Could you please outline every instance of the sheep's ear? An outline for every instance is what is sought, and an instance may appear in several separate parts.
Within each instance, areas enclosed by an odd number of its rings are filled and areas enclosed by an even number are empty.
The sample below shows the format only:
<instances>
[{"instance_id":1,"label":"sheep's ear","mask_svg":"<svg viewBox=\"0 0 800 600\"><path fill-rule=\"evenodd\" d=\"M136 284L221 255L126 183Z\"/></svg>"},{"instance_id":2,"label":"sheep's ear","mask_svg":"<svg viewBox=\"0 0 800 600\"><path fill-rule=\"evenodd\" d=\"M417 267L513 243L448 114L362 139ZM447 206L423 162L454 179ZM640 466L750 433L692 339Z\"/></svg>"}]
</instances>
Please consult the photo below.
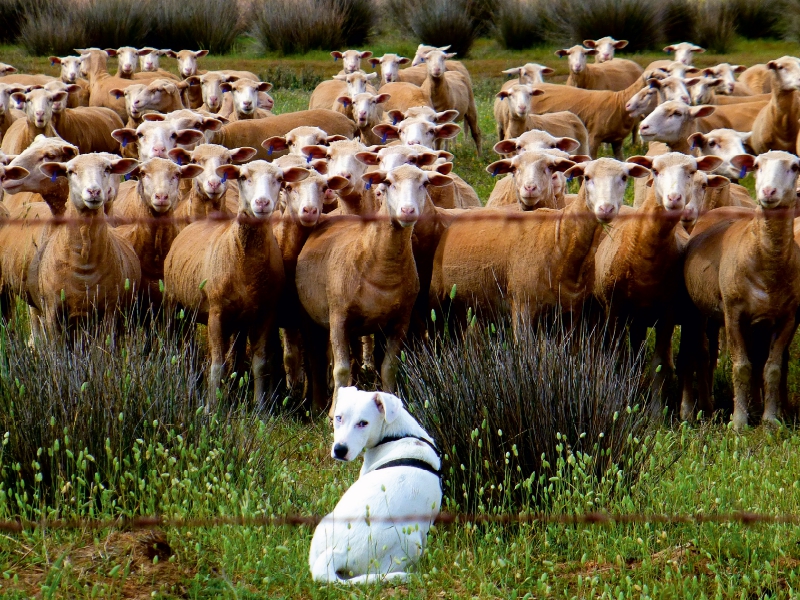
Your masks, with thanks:
<instances>
[{"instance_id":1,"label":"sheep's ear","mask_svg":"<svg viewBox=\"0 0 800 600\"><path fill-rule=\"evenodd\" d=\"M448 52L450 53L445 53L444 56L445 59L452 59L456 57L457 53L455 52Z\"/></svg>"},{"instance_id":2,"label":"sheep's ear","mask_svg":"<svg viewBox=\"0 0 800 600\"><path fill-rule=\"evenodd\" d=\"M340 81L346 81L346 75L342 74L337 74L333 76L332 79Z\"/></svg>"},{"instance_id":3,"label":"sheep's ear","mask_svg":"<svg viewBox=\"0 0 800 600\"><path fill-rule=\"evenodd\" d=\"M739 169L743 169L749 171L753 170L756 161L756 157L752 155L746 154L736 155L730 159L730 163L735 167Z\"/></svg>"},{"instance_id":4,"label":"sheep's ear","mask_svg":"<svg viewBox=\"0 0 800 600\"><path fill-rule=\"evenodd\" d=\"M81 87L79 85L75 84L68 84L64 89L68 94L72 94L77 93L81 91Z\"/></svg>"},{"instance_id":5,"label":"sheep's ear","mask_svg":"<svg viewBox=\"0 0 800 600\"><path fill-rule=\"evenodd\" d=\"M752 136L752 132L735 132L735 133L743 142L747 142L750 138Z\"/></svg>"},{"instance_id":6,"label":"sheep's ear","mask_svg":"<svg viewBox=\"0 0 800 600\"><path fill-rule=\"evenodd\" d=\"M386 93L382 93L375 96L371 99L374 104L379 104L387 102L391 99L391 95Z\"/></svg>"},{"instance_id":7,"label":"sheep's ear","mask_svg":"<svg viewBox=\"0 0 800 600\"><path fill-rule=\"evenodd\" d=\"M280 136L273 136L263 141L261 145L267 150L270 155L273 152L280 152L288 149L288 144L285 138Z\"/></svg>"},{"instance_id":8,"label":"sheep's ear","mask_svg":"<svg viewBox=\"0 0 800 600\"><path fill-rule=\"evenodd\" d=\"M511 94L508 90L502 90L496 94L496 97L500 99L504 99L508 98Z\"/></svg>"},{"instance_id":9,"label":"sheep's ear","mask_svg":"<svg viewBox=\"0 0 800 600\"><path fill-rule=\"evenodd\" d=\"M447 175L452 172L453 164L449 162L446 162L436 166L434 169L436 172L445 175Z\"/></svg>"},{"instance_id":10,"label":"sheep's ear","mask_svg":"<svg viewBox=\"0 0 800 600\"><path fill-rule=\"evenodd\" d=\"M103 51L107 54L108 57L113 57L117 56L118 53L116 49L112 48L107 48ZM77 50L76 50L80 55L81 51Z\"/></svg>"},{"instance_id":11,"label":"sheep's ear","mask_svg":"<svg viewBox=\"0 0 800 600\"><path fill-rule=\"evenodd\" d=\"M624 48L630 43L626 40L620 40L615 42L614 42L613 46L618 50Z\"/></svg>"},{"instance_id":12,"label":"sheep's ear","mask_svg":"<svg viewBox=\"0 0 800 600\"><path fill-rule=\"evenodd\" d=\"M717 107L710 105L700 105L702 106L690 107L690 114L695 118L700 118L707 117L714 113Z\"/></svg>"},{"instance_id":13,"label":"sheep's ear","mask_svg":"<svg viewBox=\"0 0 800 600\"><path fill-rule=\"evenodd\" d=\"M23 110L27 100L26 96L24 92L16 92L11 95L11 100L16 103L20 110Z\"/></svg>"},{"instance_id":14,"label":"sheep's ear","mask_svg":"<svg viewBox=\"0 0 800 600\"><path fill-rule=\"evenodd\" d=\"M382 123L373 127L372 132L379 137L384 140L392 140L399 139L399 133L398 128L394 126L387 123Z\"/></svg>"},{"instance_id":15,"label":"sheep's ear","mask_svg":"<svg viewBox=\"0 0 800 600\"><path fill-rule=\"evenodd\" d=\"M703 48L695 45L695 46L692 47L692 51L698 53L705 53L706 50Z\"/></svg>"},{"instance_id":16,"label":"sheep's ear","mask_svg":"<svg viewBox=\"0 0 800 600\"><path fill-rule=\"evenodd\" d=\"M370 58L369 61L368 61L373 68L377 67L381 62L381 60L377 58Z\"/></svg>"},{"instance_id":17,"label":"sheep's ear","mask_svg":"<svg viewBox=\"0 0 800 600\"><path fill-rule=\"evenodd\" d=\"M691 87L705 80L703 79L705 78L695 77L693 78L683 80L686 87ZM715 80L705 79L706 83L711 87L718 84L712 82Z\"/></svg>"},{"instance_id":18,"label":"sheep's ear","mask_svg":"<svg viewBox=\"0 0 800 600\"><path fill-rule=\"evenodd\" d=\"M434 127L434 135L435 139L450 139L456 137L461 130L460 126L454 123L446 123L441 125Z\"/></svg>"},{"instance_id":19,"label":"sheep's ear","mask_svg":"<svg viewBox=\"0 0 800 600\"><path fill-rule=\"evenodd\" d=\"M304 146L301 150L302 154L307 157L313 159L328 158L328 147L324 146L316 145L310 145L308 146Z\"/></svg>"},{"instance_id":20,"label":"sheep's ear","mask_svg":"<svg viewBox=\"0 0 800 600\"><path fill-rule=\"evenodd\" d=\"M545 91L539 88L531 88L531 94L533 97L538 96L544 95Z\"/></svg>"},{"instance_id":21,"label":"sheep's ear","mask_svg":"<svg viewBox=\"0 0 800 600\"><path fill-rule=\"evenodd\" d=\"M378 76L378 74L373 72L365 75L365 79L369 80L376 79Z\"/></svg>"},{"instance_id":22,"label":"sheep's ear","mask_svg":"<svg viewBox=\"0 0 800 600\"><path fill-rule=\"evenodd\" d=\"M388 117L390 118L393 124L397 124L405 119L405 116L403 112L397 109L393 109L387 112Z\"/></svg>"},{"instance_id":23,"label":"sheep's ear","mask_svg":"<svg viewBox=\"0 0 800 600\"><path fill-rule=\"evenodd\" d=\"M362 163L369 166L374 166L380 163L377 153L371 152L359 152L355 154L357 160Z\"/></svg>"},{"instance_id":24,"label":"sheep's ear","mask_svg":"<svg viewBox=\"0 0 800 600\"><path fill-rule=\"evenodd\" d=\"M138 160L131 158L123 158L111 161L111 174L124 175L130 172L138 166Z\"/></svg>"},{"instance_id":25,"label":"sheep's ear","mask_svg":"<svg viewBox=\"0 0 800 600\"><path fill-rule=\"evenodd\" d=\"M192 164L186 164L181 167L181 179L191 179L196 177L203 173L204 169L200 165Z\"/></svg>"},{"instance_id":26,"label":"sheep's ear","mask_svg":"<svg viewBox=\"0 0 800 600\"><path fill-rule=\"evenodd\" d=\"M652 168L653 159L652 157L637 155L638 156L633 156L627 159L626 162L640 165L645 167L649 169Z\"/></svg>"},{"instance_id":27,"label":"sheep's ear","mask_svg":"<svg viewBox=\"0 0 800 600\"><path fill-rule=\"evenodd\" d=\"M223 82L221 83L220 84L220 89L223 93L230 92L231 92L232 88L231 84L228 82Z\"/></svg>"},{"instance_id":28,"label":"sheep's ear","mask_svg":"<svg viewBox=\"0 0 800 600\"><path fill-rule=\"evenodd\" d=\"M343 96L338 97L336 101L341 104L346 108L352 103L352 99L348 96L345 95Z\"/></svg>"},{"instance_id":29,"label":"sheep's ear","mask_svg":"<svg viewBox=\"0 0 800 600\"><path fill-rule=\"evenodd\" d=\"M55 92L51 92L49 95L50 99L54 102L65 102L68 97L68 93L63 90Z\"/></svg>"},{"instance_id":30,"label":"sheep's ear","mask_svg":"<svg viewBox=\"0 0 800 600\"><path fill-rule=\"evenodd\" d=\"M426 172L427 180L427 184L432 185L438 187L449 185L453 183L453 180L451 176L434 171L429 171L431 172Z\"/></svg>"},{"instance_id":31,"label":"sheep's ear","mask_svg":"<svg viewBox=\"0 0 800 600\"><path fill-rule=\"evenodd\" d=\"M736 73L741 73L747 70L748 66L747 68L745 65L736 65L731 67L733 72Z\"/></svg>"},{"instance_id":32,"label":"sheep's ear","mask_svg":"<svg viewBox=\"0 0 800 600\"><path fill-rule=\"evenodd\" d=\"M113 138L123 145L123 147L130 143L133 143L137 141L137 133L135 129L129 128L124 128L115 130L111 134Z\"/></svg>"},{"instance_id":33,"label":"sheep's ear","mask_svg":"<svg viewBox=\"0 0 800 600\"><path fill-rule=\"evenodd\" d=\"M502 71L503 74L506 74L510 76L519 75L522 69L522 67L517 67L508 69Z\"/></svg>"},{"instance_id":34,"label":"sheep's ear","mask_svg":"<svg viewBox=\"0 0 800 600\"><path fill-rule=\"evenodd\" d=\"M367 59L373 56L373 55L372 51L364 51L359 54L359 58L363 59Z\"/></svg>"},{"instance_id":35,"label":"sheep's ear","mask_svg":"<svg viewBox=\"0 0 800 600\"><path fill-rule=\"evenodd\" d=\"M389 423L393 422L399 415L402 408L402 403L399 398L391 394L383 392L376 392L374 396L374 402L379 412L383 414L386 422Z\"/></svg>"},{"instance_id":36,"label":"sheep's ear","mask_svg":"<svg viewBox=\"0 0 800 600\"><path fill-rule=\"evenodd\" d=\"M558 157L554 157L551 162L551 166L552 170L560 172L564 172L576 165L572 160L567 159Z\"/></svg>"},{"instance_id":37,"label":"sheep's ear","mask_svg":"<svg viewBox=\"0 0 800 600\"><path fill-rule=\"evenodd\" d=\"M448 123L454 120L459 116L459 112L453 109L449 109L435 114L434 122L438 124Z\"/></svg>"},{"instance_id":38,"label":"sheep's ear","mask_svg":"<svg viewBox=\"0 0 800 600\"><path fill-rule=\"evenodd\" d=\"M155 51L155 49L151 47L145 47L143 48L138 50L138 55L141 56L147 55Z\"/></svg>"},{"instance_id":39,"label":"sheep's ear","mask_svg":"<svg viewBox=\"0 0 800 600\"><path fill-rule=\"evenodd\" d=\"M148 113L143 116L143 121L158 122L162 122L166 120L165 115L158 113Z\"/></svg>"},{"instance_id":40,"label":"sheep's ear","mask_svg":"<svg viewBox=\"0 0 800 600\"><path fill-rule=\"evenodd\" d=\"M704 171L713 171L716 169L724 162L722 158L717 156L709 155L710 156L697 157L697 169Z\"/></svg>"},{"instance_id":41,"label":"sheep's ear","mask_svg":"<svg viewBox=\"0 0 800 600\"><path fill-rule=\"evenodd\" d=\"M266 82L260 82L256 89L260 92L269 92L273 87L272 83Z\"/></svg>"},{"instance_id":42,"label":"sheep's ear","mask_svg":"<svg viewBox=\"0 0 800 600\"><path fill-rule=\"evenodd\" d=\"M568 55L569 53L568 49L560 49L554 52L555 55L560 58Z\"/></svg>"},{"instance_id":43,"label":"sheep's ear","mask_svg":"<svg viewBox=\"0 0 800 600\"><path fill-rule=\"evenodd\" d=\"M186 145L193 144L199 142L205 138L202 132L195 129L184 129L177 132L176 144L182 145Z\"/></svg>"},{"instance_id":44,"label":"sheep's ear","mask_svg":"<svg viewBox=\"0 0 800 600\"><path fill-rule=\"evenodd\" d=\"M707 175L707 183L708 187L714 188L723 186L726 184L730 183L730 180L726 177L719 175L712 175Z\"/></svg>"},{"instance_id":45,"label":"sheep's ear","mask_svg":"<svg viewBox=\"0 0 800 600\"><path fill-rule=\"evenodd\" d=\"M573 162L576 163L582 163L589 162L593 159L590 156L586 155L581 155L577 154L575 155L570 155L569 159Z\"/></svg>"},{"instance_id":46,"label":"sheep's ear","mask_svg":"<svg viewBox=\"0 0 800 600\"><path fill-rule=\"evenodd\" d=\"M54 65L59 64L60 65L62 61L61 60L59 57L53 56L49 56L51 57L48 57L51 63L52 64Z\"/></svg>"},{"instance_id":47,"label":"sheep's ear","mask_svg":"<svg viewBox=\"0 0 800 600\"><path fill-rule=\"evenodd\" d=\"M637 164L631 164L625 166L627 174L630 176L637 178L645 177L650 175L650 171L649 169Z\"/></svg>"},{"instance_id":48,"label":"sheep's ear","mask_svg":"<svg viewBox=\"0 0 800 600\"><path fill-rule=\"evenodd\" d=\"M586 50L583 52L587 55L591 55L593 56L598 54L598 50L597 50L593 48L591 49Z\"/></svg>"},{"instance_id":49,"label":"sheep's ear","mask_svg":"<svg viewBox=\"0 0 800 600\"><path fill-rule=\"evenodd\" d=\"M183 148L174 148L168 152L168 156L175 162L179 165L188 165L190 162L191 164L192 156L190 152Z\"/></svg>"},{"instance_id":50,"label":"sheep's ear","mask_svg":"<svg viewBox=\"0 0 800 600\"><path fill-rule=\"evenodd\" d=\"M776 61L769 61L766 65L768 69L774 70L777 69L777 65Z\"/></svg>"},{"instance_id":51,"label":"sheep's ear","mask_svg":"<svg viewBox=\"0 0 800 600\"><path fill-rule=\"evenodd\" d=\"M349 139L347 137L342 135L337 134L335 135L328 135L325 141L329 144L338 141L345 141Z\"/></svg>"},{"instance_id":52,"label":"sheep's ear","mask_svg":"<svg viewBox=\"0 0 800 600\"><path fill-rule=\"evenodd\" d=\"M647 83L651 89L660 89L663 87L660 79L652 78L647 80Z\"/></svg>"},{"instance_id":53,"label":"sheep's ear","mask_svg":"<svg viewBox=\"0 0 800 600\"><path fill-rule=\"evenodd\" d=\"M337 191L343 189L349 185L349 181L343 176L334 175L327 178L327 184L330 189Z\"/></svg>"},{"instance_id":54,"label":"sheep's ear","mask_svg":"<svg viewBox=\"0 0 800 600\"><path fill-rule=\"evenodd\" d=\"M215 118L204 118L203 122L199 125L199 129L203 131L219 131L223 125L222 121Z\"/></svg>"},{"instance_id":55,"label":"sheep's ear","mask_svg":"<svg viewBox=\"0 0 800 600\"><path fill-rule=\"evenodd\" d=\"M494 145L493 150L498 154L503 155L508 154L512 154L516 153L517 149L517 144L516 139L508 139L499 142Z\"/></svg>"},{"instance_id":56,"label":"sheep's ear","mask_svg":"<svg viewBox=\"0 0 800 600\"><path fill-rule=\"evenodd\" d=\"M572 152L580 147L580 142L572 138L566 137L557 138L556 144L556 148L565 152Z\"/></svg>"},{"instance_id":57,"label":"sheep's ear","mask_svg":"<svg viewBox=\"0 0 800 600\"><path fill-rule=\"evenodd\" d=\"M437 154L432 152L423 152L413 157L412 158L412 163L420 167L432 165L439 158ZM447 164L451 164L451 168L447 172L439 171L445 174L449 173L452 168L452 163L444 163Z\"/></svg>"},{"instance_id":58,"label":"sheep's ear","mask_svg":"<svg viewBox=\"0 0 800 600\"><path fill-rule=\"evenodd\" d=\"M701 147L705 142L705 136L701 133L698 132L691 135L687 138L687 142L690 144L690 148L693 149Z\"/></svg>"},{"instance_id":59,"label":"sheep's ear","mask_svg":"<svg viewBox=\"0 0 800 600\"><path fill-rule=\"evenodd\" d=\"M663 51L667 53L671 53L675 51L675 49L674 45L670 45L663 48Z\"/></svg>"},{"instance_id":60,"label":"sheep's ear","mask_svg":"<svg viewBox=\"0 0 800 600\"><path fill-rule=\"evenodd\" d=\"M384 183L388 174L384 171L378 170L377 171L369 172L362 175L362 179L365 183L369 184L373 187L380 184Z\"/></svg>"},{"instance_id":61,"label":"sheep's ear","mask_svg":"<svg viewBox=\"0 0 800 600\"><path fill-rule=\"evenodd\" d=\"M23 179L29 175L29 171L23 167L15 166L10 167L6 167L3 176L3 180L19 180Z\"/></svg>"},{"instance_id":62,"label":"sheep's ear","mask_svg":"<svg viewBox=\"0 0 800 600\"><path fill-rule=\"evenodd\" d=\"M46 162L39 166L41 172L49 178L54 179L57 177L65 177L67 172L67 168L65 163L53 162Z\"/></svg>"},{"instance_id":63,"label":"sheep's ear","mask_svg":"<svg viewBox=\"0 0 800 600\"><path fill-rule=\"evenodd\" d=\"M555 73L555 70L549 67L544 67L539 71L544 75L549 75Z\"/></svg>"},{"instance_id":64,"label":"sheep's ear","mask_svg":"<svg viewBox=\"0 0 800 600\"><path fill-rule=\"evenodd\" d=\"M397 62L401 65L409 64L411 61L412 60L407 57L399 57Z\"/></svg>"},{"instance_id":65,"label":"sheep's ear","mask_svg":"<svg viewBox=\"0 0 800 600\"><path fill-rule=\"evenodd\" d=\"M585 164L575 164L565 171L564 175L569 179L576 177L584 176Z\"/></svg>"},{"instance_id":66,"label":"sheep's ear","mask_svg":"<svg viewBox=\"0 0 800 600\"><path fill-rule=\"evenodd\" d=\"M125 95L123 90L118 88L115 88L111 90L110 89L109 94L118 100L120 98Z\"/></svg>"},{"instance_id":67,"label":"sheep's ear","mask_svg":"<svg viewBox=\"0 0 800 600\"><path fill-rule=\"evenodd\" d=\"M241 148L232 149L230 150L231 156L232 161L236 163L241 163L246 162L250 160L257 154L257 149L250 147L239 147Z\"/></svg>"},{"instance_id":68,"label":"sheep's ear","mask_svg":"<svg viewBox=\"0 0 800 600\"><path fill-rule=\"evenodd\" d=\"M240 172L240 166L228 164L219 166L216 170L216 174L221 177L224 177L229 180L233 180L238 179Z\"/></svg>"},{"instance_id":69,"label":"sheep's ear","mask_svg":"<svg viewBox=\"0 0 800 600\"><path fill-rule=\"evenodd\" d=\"M170 58L177 58L177 53L171 50L167 50L165 53L166 56Z\"/></svg>"},{"instance_id":70,"label":"sheep's ear","mask_svg":"<svg viewBox=\"0 0 800 600\"><path fill-rule=\"evenodd\" d=\"M513 163L511 159L502 159L492 163L485 168L485 171L493 176L509 173L513 172L514 168Z\"/></svg>"},{"instance_id":71,"label":"sheep's ear","mask_svg":"<svg viewBox=\"0 0 800 600\"><path fill-rule=\"evenodd\" d=\"M597 44L595 40L585 40L583 41L583 45L587 48L596 48Z\"/></svg>"},{"instance_id":72,"label":"sheep's ear","mask_svg":"<svg viewBox=\"0 0 800 600\"><path fill-rule=\"evenodd\" d=\"M317 173L322 174L328 174L328 164L326 160L322 159L313 160L309 163L310 167L314 169Z\"/></svg>"},{"instance_id":73,"label":"sheep's ear","mask_svg":"<svg viewBox=\"0 0 800 600\"><path fill-rule=\"evenodd\" d=\"M283 174L282 175L283 182L292 183L301 181L307 178L310 174L310 170L300 167L288 167L282 170Z\"/></svg>"},{"instance_id":74,"label":"sheep's ear","mask_svg":"<svg viewBox=\"0 0 800 600\"><path fill-rule=\"evenodd\" d=\"M205 49L203 50L201 50L195 53L195 57L198 58L204 57L209 54L209 50Z\"/></svg>"}]
</instances>

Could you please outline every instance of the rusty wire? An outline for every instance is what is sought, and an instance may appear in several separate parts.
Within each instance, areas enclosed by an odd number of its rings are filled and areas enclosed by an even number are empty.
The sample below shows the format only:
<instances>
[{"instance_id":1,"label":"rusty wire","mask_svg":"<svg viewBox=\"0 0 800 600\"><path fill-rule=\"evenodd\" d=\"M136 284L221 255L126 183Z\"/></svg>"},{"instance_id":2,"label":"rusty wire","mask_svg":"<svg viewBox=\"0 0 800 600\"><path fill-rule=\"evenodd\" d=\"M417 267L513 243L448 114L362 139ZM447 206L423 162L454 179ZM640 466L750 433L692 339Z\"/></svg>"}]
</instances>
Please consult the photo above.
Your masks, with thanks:
<instances>
[{"instance_id":1,"label":"rusty wire","mask_svg":"<svg viewBox=\"0 0 800 600\"><path fill-rule=\"evenodd\" d=\"M737 523L749 526L760 524L777 525L800 525L800 515L790 514L769 515L742 511L727 513L661 514L614 514L597 512L569 515L558 515L539 513L500 514L496 515L441 512L433 522L436 526L456 525L498 524L503 525L519 524L608 526L634 524L720 524ZM318 515L289 515L279 516L188 518L174 518L159 516L122 517L115 519L73 519L33 521L27 520L12 520L0 521L0 533L20 533L27 530L99 530L113 528L125 530L137 530L163 528L190 529L229 526L258 527L263 526L315 526L324 518ZM409 522L430 520L433 513L383 517L368 516L347 518L343 517L337 518L337 522L353 522L405 524Z\"/></svg>"}]
</instances>

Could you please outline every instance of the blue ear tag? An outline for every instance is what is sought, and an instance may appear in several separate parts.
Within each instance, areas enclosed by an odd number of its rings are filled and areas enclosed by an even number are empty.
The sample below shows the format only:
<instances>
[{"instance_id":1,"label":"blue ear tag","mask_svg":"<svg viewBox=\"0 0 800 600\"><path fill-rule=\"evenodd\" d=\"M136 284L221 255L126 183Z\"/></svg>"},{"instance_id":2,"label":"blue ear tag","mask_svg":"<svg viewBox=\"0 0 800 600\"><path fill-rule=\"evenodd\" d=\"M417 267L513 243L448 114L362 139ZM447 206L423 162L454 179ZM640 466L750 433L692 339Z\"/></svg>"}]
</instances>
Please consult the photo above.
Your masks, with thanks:
<instances>
[{"instance_id":1,"label":"blue ear tag","mask_svg":"<svg viewBox=\"0 0 800 600\"><path fill-rule=\"evenodd\" d=\"M397 119L394 115L392 118L392 124L393 126L397 124Z\"/></svg>"},{"instance_id":2,"label":"blue ear tag","mask_svg":"<svg viewBox=\"0 0 800 600\"><path fill-rule=\"evenodd\" d=\"M499 166L496 166L492 174L492 177L496 177L498 175L499 171Z\"/></svg>"},{"instance_id":3,"label":"blue ear tag","mask_svg":"<svg viewBox=\"0 0 800 600\"><path fill-rule=\"evenodd\" d=\"M221 180L223 184L226 183L227 179L228 179L227 174L228 173L224 172Z\"/></svg>"},{"instance_id":4,"label":"blue ear tag","mask_svg":"<svg viewBox=\"0 0 800 600\"><path fill-rule=\"evenodd\" d=\"M57 174L54 172L51 176L51 180L52 182L56 182L57 178Z\"/></svg>"},{"instance_id":5,"label":"blue ear tag","mask_svg":"<svg viewBox=\"0 0 800 600\"><path fill-rule=\"evenodd\" d=\"M338 57L334 56L334 61L336 62L338 61Z\"/></svg>"},{"instance_id":6,"label":"blue ear tag","mask_svg":"<svg viewBox=\"0 0 800 600\"><path fill-rule=\"evenodd\" d=\"M746 166L743 166L739 174L739 179L742 179L746 176L747 170Z\"/></svg>"},{"instance_id":7,"label":"blue ear tag","mask_svg":"<svg viewBox=\"0 0 800 600\"><path fill-rule=\"evenodd\" d=\"M51 61L51 66L55 66L56 63Z\"/></svg>"},{"instance_id":8,"label":"blue ear tag","mask_svg":"<svg viewBox=\"0 0 800 600\"><path fill-rule=\"evenodd\" d=\"M349 102L347 101L344 101L342 104L346 109L349 104Z\"/></svg>"},{"instance_id":9,"label":"blue ear tag","mask_svg":"<svg viewBox=\"0 0 800 600\"><path fill-rule=\"evenodd\" d=\"M127 146L128 140L127 142L127 138L123 138L121 144L123 148Z\"/></svg>"},{"instance_id":10,"label":"blue ear tag","mask_svg":"<svg viewBox=\"0 0 800 600\"><path fill-rule=\"evenodd\" d=\"M386 144L387 138L387 134L388 133L384 132L381 143L384 144Z\"/></svg>"},{"instance_id":11,"label":"blue ear tag","mask_svg":"<svg viewBox=\"0 0 800 600\"><path fill-rule=\"evenodd\" d=\"M268 149L268 156L271 156L273 153L273 147L271 144Z\"/></svg>"},{"instance_id":12,"label":"blue ear tag","mask_svg":"<svg viewBox=\"0 0 800 600\"><path fill-rule=\"evenodd\" d=\"M306 156L307 165L308 164L310 164L312 160L312 156L310 154Z\"/></svg>"},{"instance_id":13,"label":"blue ear tag","mask_svg":"<svg viewBox=\"0 0 800 600\"><path fill-rule=\"evenodd\" d=\"M571 174L570 176L566 178L566 182L569 184L573 179L574 178Z\"/></svg>"},{"instance_id":14,"label":"blue ear tag","mask_svg":"<svg viewBox=\"0 0 800 600\"><path fill-rule=\"evenodd\" d=\"M124 176L124 180L126 181L130 180L131 176L130 173L126 173Z\"/></svg>"},{"instance_id":15,"label":"blue ear tag","mask_svg":"<svg viewBox=\"0 0 800 600\"><path fill-rule=\"evenodd\" d=\"M365 183L365 189L367 190L371 189L372 184L371 181L372 180L370 180Z\"/></svg>"}]
</instances>

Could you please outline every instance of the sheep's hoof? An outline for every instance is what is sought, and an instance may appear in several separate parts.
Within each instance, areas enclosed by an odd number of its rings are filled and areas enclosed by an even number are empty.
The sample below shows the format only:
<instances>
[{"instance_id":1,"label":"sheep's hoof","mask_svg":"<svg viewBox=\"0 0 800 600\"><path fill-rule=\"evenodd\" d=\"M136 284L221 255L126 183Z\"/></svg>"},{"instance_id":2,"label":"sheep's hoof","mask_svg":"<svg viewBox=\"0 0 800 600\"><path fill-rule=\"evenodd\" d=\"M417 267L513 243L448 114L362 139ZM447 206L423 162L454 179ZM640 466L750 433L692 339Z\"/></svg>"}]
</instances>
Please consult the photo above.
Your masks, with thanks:
<instances>
[{"instance_id":1,"label":"sheep's hoof","mask_svg":"<svg viewBox=\"0 0 800 600\"><path fill-rule=\"evenodd\" d=\"M762 418L762 424L765 428L772 429L779 429L782 425L780 421L775 414L764 414Z\"/></svg>"},{"instance_id":2,"label":"sheep's hoof","mask_svg":"<svg viewBox=\"0 0 800 600\"><path fill-rule=\"evenodd\" d=\"M739 411L735 411L732 418L733 428L736 431L742 431L746 429L748 425L748 419L747 414Z\"/></svg>"}]
</instances>

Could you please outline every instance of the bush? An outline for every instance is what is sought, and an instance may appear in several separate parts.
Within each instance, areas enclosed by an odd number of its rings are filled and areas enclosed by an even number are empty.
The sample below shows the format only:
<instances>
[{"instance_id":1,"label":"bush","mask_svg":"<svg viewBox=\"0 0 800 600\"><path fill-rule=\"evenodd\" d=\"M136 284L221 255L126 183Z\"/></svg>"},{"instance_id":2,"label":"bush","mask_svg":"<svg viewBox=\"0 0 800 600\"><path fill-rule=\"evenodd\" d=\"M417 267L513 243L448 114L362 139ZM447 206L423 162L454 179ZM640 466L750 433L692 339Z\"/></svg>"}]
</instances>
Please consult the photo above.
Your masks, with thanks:
<instances>
[{"instance_id":1,"label":"bush","mask_svg":"<svg viewBox=\"0 0 800 600\"><path fill-rule=\"evenodd\" d=\"M25 0L0 0L0 42L5 43L13 43L19 35L20 29L25 16L25 8L31 4Z\"/></svg>"},{"instance_id":2,"label":"bush","mask_svg":"<svg viewBox=\"0 0 800 600\"><path fill-rule=\"evenodd\" d=\"M150 18L153 27L146 39L146 44L157 48L188 49L207 49L214 54L224 54L231 50L238 35L242 33L240 3L229 0L154 0Z\"/></svg>"},{"instance_id":3,"label":"bush","mask_svg":"<svg viewBox=\"0 0 800 600\"><path fill-rule=\"evenodd\" d=\"M20 29L18 41L29 54L37 56L74 54L74 48L85 47L87 39L86 32L86 19L83 10L78 10L67 0L54 0L49 2L43 1L35 3L27 8Z\"/></svg>"},{"instance_id":4,"label":"bush","mask_svg":"<svg viewBox=\"0 0 800 600\"><path fill-rule=\"evenodd\" d=\"M124 46L131 46L140 47L145 45L145 40L151 29L151 25L154 21L152 15L157 5L151 0L141 0L134 2L127 0L88 0L82 10L86 13L85 23L86 41L86 46L105 48L118 48Z\"/></svg>"},{"instance_id":5,"label":"bush","mask_svg":"<svg viewBox=\"0 0 800 600\"><path fill-rule=\"evenodd\" d=\"M664 37L659 41L659 45L670 43L678 43L684 41L693 41L694 13L694 5L697 0L668 0L663 7L663 33Z\"/></svg>"},{"instance_id":6,"label":"bush","mask_svg":"<svg viewBox=\"0 0 800 600\"><path fill-rule=\"evenodd\" d=\"M523 329L515 336L505 327L472 325L461 339L443 344L437 339L407 353L401 385L411 409L445 454L444 467L447 497L465 511L483 510L502 499L501 490L509 491L517 509L537 504L545 509L559 459L580 458L588 487L599 490L609 481L610 470L623 469L619 485L630 485L652 449L649 436L662 418L650 403L643 357L605 348L602 334L579 324L573 332L566 335L558 325L550 329Z\"/></svg>"},{"instance_id":7,"label":"bush","mask_svg":"<svg viewBox=\"0 0 800 600\"><path fill-rule=\"evenodd\" d=\"M450 45L449 51L457 53L459 58L468 57L469 51L477 36L477 29L476 24L471 17L468 10L469 0L422 0L415 3L404 2L405 8L408 12L408 26L417 40L424 44L438 47Z\"/></svg>"},{"instance_id":8,"label":"bush","mask_svg":"<svg viewBox=\"0 0 800 600\"><path fill-rule=\"evenodd\" d=\"M328 1L318 3L313 0L271 0L254 9L252 34L258 41L264 51L276 51L281 54L304 53L316 49L332 50L341 49L346 45L343 39L343 32L345 23L344 14L337 9L337 3Z\"/></svg>"},{"instance_id":9,"label":"bush","mask_svg":"<svg viewBox=\"0 0 800 600\"><path fill-rule=\"evenodd\" d=\"M494 21L494 33L500 44L506 49L519 50L530 48L545 43L551 23L547 4L542 0L503 0L499 3Z\"/></svg>"},{"instance_id":10,"label":"bush","mask_svg":"<svg viewBox=\"0 0 800 600\"><path fill-rule=\"evenodd\" d=\"M492 32L496 17L502 5L502 0L468 0L467 5L467 10L470 17L475 25L477 36L489 35Z\"/></svg>"},{"instance_id":11,"label":"bush","mask_svg":"<svg viewBox=\"0 0 800 600\"><path fill-rule=\"evenodd\" d=\"M343 14L342 39L341 48L331 48L331 50L362 46L373 33L377 25L377 14L375 8L375 2L371 0L333 0L332 5Z\"/></svg>"},{"instance_id":12,"label":"bush","mask_svg":"<svg viewBox=\"0 0 800 600\"><path fill-rule=\"evenodd\" d=\"M784 3L779 0L729 0L734 14L736 32L743 37L750 39L777 38L781 36L784 11Z\"/></svg>"},{"instance_id":13,"label":"bush","mask_svg":"<svg viewBox=\"0 0 800 600\"><path fill-rule=\"evenodd\" d=\"M691 41L713 53L723 54L729 52L732 47L735 36L735 14L733 6L726 0L705 0L701 2L697 2L694 9L694 29Z\"/></svg>"}]
</instances>

